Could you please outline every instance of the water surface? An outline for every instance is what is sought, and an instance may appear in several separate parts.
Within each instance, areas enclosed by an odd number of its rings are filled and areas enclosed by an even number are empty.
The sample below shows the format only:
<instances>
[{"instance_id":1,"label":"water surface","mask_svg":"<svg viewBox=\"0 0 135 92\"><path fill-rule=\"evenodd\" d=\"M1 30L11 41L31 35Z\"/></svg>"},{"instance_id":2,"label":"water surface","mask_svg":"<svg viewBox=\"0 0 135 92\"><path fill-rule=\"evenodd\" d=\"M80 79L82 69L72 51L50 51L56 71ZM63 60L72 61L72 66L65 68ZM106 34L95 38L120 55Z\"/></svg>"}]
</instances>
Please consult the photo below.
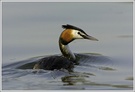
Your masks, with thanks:
<instances>
[{"instance_id":1,"label":"water surface","mask_svg":"<svg viewBox=\"0 0 135 92\"><path fill-rule=\"evenodd\" d=\"M133 89L133 31L133 23L132 19L133 15L132 3L11 3L3 2L3 19L2 23L3 29L3 33L2 31L3 39L2 66L2 89L7 90L11 89L12 90L20 89L35 90L33 89L42 90L52 89L67 90L73 90L104 89L113 89L118 90L122 89L131 90ZM60 54L58 43L59 35L63 30L60 26L64 24L71 24L77 26L81 28L88 34L96 38L100 41L97 42L85 40L77 40L70 44L70 48L71 48L73 52L78 53L85 54L91 57L90 59L81 58L83 59L80 65L76 65L73 73L69 73L64 70L57 71L59 70L51 71L45 70L41 70L36 73L31 69L17 69L16 67L23 64L34 62L39 59L46 56Z\"/></svg>"}]
</instances>

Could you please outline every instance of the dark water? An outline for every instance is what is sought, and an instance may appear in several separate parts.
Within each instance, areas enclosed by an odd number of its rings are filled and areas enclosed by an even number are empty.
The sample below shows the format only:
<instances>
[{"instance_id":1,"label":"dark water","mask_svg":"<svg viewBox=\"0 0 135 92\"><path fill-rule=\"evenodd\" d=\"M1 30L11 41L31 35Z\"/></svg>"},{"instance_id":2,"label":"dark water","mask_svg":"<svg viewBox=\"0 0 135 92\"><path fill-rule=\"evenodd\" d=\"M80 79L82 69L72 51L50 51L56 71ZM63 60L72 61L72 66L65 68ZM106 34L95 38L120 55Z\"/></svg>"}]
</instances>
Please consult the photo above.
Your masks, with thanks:
<instances>
[{"instance_id":1,"label":"dark water","mask_svg":"<svg viewBox=\"0 0 135 92\"><path fill-rule=\"evenodd\" d=\"M133 78L132 74L130 75L129 75L125 72L129 72L130 69L127 69L124 67L122 67L126 64L119 64L118 65L119 61L115 61L108 57L97 54L92 53L90 54L80 54L77 56L81 58L79 61L79 65L75 65L74 72L69 72L65 70L56 70L52 71L46 70L37 70L29 69L27 68L32 68L34 63L39 59L44 57L37 57L26 60L21 61L7 65L3 66L3 89L7 88L10 89L37 89L41 90L46 89L67 89L69 90L78 89L82 90L89 89L133 89ZM123 69L126 69L126 71L125 70L123 74ZM14 85L11 84L14 83Z\"/></svg>"},{"instance_id":2,"label":"dark water","mask_svg":"<svg viewBox=\"0 0 135 92\"><path fill-rule=\"evenodd\" d=\"M2 89L5 90L15 90L19 89L24 90L24 89L31 90L46 90L50 89L55 90L55 89L62 90L83 90L92 89L97 90L101 89L124 90L133 90L133 8L132 10L133 4L131 3L45 3L10 3L4 2L2 6L2 35L3 39L2 44ZM100 41L94 42L86 40L78 40L71 43L70 46L71 50L76 53L80 53L80 58L79 65L75 65L74 72L70 73L65 70L56 70L52 71L44 70L37 71L30 69L21 69L17 67L31 67L39 59L47 56L60 54L60 51L58 45L58 41L60 33L64 30L60 26L64 24L71 24L77 26L81 28L88 34L98 39Z\"/></svg>"}]
</instances>

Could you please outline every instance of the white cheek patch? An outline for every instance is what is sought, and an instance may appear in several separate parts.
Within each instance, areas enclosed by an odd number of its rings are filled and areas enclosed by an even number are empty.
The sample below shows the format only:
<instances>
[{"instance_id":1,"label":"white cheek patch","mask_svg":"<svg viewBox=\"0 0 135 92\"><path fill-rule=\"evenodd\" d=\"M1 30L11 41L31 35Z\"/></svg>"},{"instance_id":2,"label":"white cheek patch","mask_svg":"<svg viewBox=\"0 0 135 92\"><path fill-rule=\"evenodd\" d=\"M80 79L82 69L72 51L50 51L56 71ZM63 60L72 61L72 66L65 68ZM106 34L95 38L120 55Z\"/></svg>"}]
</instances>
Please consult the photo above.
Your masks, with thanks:
<instances>
[{"instance_id":1,"label":"white cheek patch","mask_svg":"<svg viewBox=\"0 0 135 92\"><path fill-rule=\"evenodd\" d=\"M81 31L76 30L72 30L72 32L73 38L78 39L82 39L84 38L77 33Z\"/></svg>"}]
</instances>

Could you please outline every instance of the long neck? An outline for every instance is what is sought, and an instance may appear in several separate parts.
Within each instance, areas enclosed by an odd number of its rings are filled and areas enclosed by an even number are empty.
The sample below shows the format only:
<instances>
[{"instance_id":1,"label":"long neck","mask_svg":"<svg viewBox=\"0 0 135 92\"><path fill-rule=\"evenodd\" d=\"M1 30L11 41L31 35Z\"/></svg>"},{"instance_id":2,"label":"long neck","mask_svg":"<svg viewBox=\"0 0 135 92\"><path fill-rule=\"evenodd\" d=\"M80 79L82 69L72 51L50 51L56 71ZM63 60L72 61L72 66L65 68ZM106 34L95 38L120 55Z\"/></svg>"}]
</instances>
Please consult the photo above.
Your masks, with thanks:
<instances>
[{"instance_id":1,"label":"long neck","mask_svg":"<svg viewBox=\"0 0 135 92\"><path fill-rule=\"evenodd\" d=\"M75 60L76 58L74 54L74 53L71 52L67 43L65 46L64 43L63 45L60 39L59 40L59 46L62 53L64 57L65 57L70 60Z\"/></svg>"}]
</instances>

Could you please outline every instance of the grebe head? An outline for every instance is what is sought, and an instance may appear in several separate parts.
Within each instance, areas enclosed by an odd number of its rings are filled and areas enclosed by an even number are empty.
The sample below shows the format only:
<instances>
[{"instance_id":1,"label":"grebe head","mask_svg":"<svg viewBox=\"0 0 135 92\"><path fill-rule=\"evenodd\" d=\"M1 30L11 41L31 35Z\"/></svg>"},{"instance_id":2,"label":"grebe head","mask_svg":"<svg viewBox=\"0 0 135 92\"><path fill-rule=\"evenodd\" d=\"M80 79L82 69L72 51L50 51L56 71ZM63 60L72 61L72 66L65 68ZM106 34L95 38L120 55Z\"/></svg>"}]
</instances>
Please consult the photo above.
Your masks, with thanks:
<instances>
[{"instance_id":1,"label":"grebe head","mask_svg":"<svg viewBox=\"0 0 135 92\"><path fill-rule=\"evenodd\" d=\"M65 29L61 34L59 40L59 46L62 53L64 57L68 58L70 60L76 60L76 58L75 54L71 52L68 46L69 43L76 39L87 39L91 40L98 41L97 39L93 37L88 35L81 29L77 27L67 24L68 25L63 25L61 26Z\"/></svg>"},{"instance_id":2,"label":"grebe head","mask_svg":"<svg viewBox=\"0 0 135 92\"><path fill-rule=\"evenodd\" d=\"M91 36L90 36L87 34L81 29L77 27L67 24L68 25L63 25L61 26L65 29L61 34L60 39L62 44L66 45L72 41L76 39L87 39L95 41L97 41L99 40L95 38Z\"/></svg>"}]
</instances>

